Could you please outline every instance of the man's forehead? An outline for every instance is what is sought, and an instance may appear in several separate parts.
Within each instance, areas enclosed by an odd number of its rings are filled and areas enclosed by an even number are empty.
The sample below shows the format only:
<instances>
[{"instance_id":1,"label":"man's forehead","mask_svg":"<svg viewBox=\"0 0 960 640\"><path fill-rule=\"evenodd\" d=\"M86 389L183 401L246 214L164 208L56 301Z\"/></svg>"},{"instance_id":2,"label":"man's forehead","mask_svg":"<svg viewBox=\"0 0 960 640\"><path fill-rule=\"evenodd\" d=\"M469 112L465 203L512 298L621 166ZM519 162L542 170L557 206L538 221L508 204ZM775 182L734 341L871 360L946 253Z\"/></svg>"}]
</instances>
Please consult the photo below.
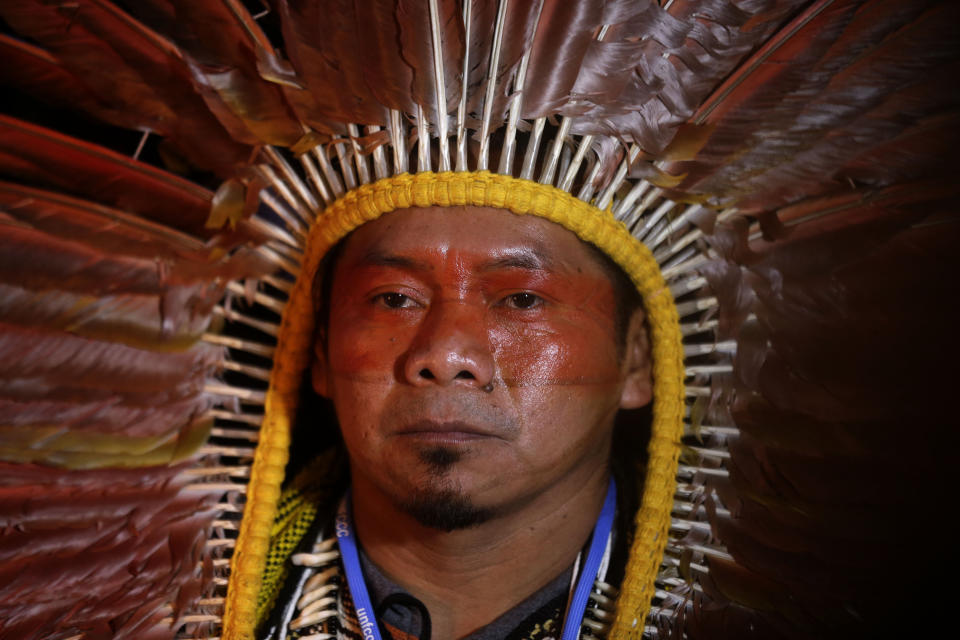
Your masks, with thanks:
<instances>
[{"instance_id":1,"label":"man's forehead","mask_svg":"<svg viewBox=\"0 0 960 640\"><path fill-rule=\"evenodd\" d=\"M554 262L549 254L535 247L493 247L487 253L483 254L475 268L480 272L508 269L545 270L553 267ZM356 261L362 265L431 270L433 265L409 255L399 248L390 248L378 245L370 246ZM458 246L448 246L449 250L458 251Z\"/></svg>"},{"instance_id":2,"label":"man's forehead","mask_svg":"<svg viewBox=\"0 0 960 640\"><path fill-rule=\"evenodd\" d=\"M513 268L536 270L561 268L572 263L595 262L591 250L575 234L552 222L533 216L520 216L504 210L486 207L432 207L404 209L392 212L357 229L348 240L345 250L349 262L383 266L414 267L419 256L452 254L475 258L475 268L482 270Z\"/></svg>"}]
</instances>

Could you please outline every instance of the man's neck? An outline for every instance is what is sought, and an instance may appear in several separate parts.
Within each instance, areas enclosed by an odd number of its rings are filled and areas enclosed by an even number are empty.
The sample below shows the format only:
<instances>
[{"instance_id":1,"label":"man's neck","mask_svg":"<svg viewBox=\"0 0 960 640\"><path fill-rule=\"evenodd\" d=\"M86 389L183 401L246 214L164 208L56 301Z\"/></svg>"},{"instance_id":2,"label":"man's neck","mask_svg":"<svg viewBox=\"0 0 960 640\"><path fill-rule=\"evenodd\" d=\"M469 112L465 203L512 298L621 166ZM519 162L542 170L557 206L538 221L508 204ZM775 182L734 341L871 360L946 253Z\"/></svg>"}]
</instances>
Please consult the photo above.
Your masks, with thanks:
<instances>
[{"instance_id":1,"label":"man's neck","mask_svg":"<svg viewBox=\"0 0 960 640\"><path fill-rule=\"evenodd\" d=\"M601 508L607 487L608 475L606 469L599 469L585 480L578 478L554 487L513 512L495 517L477 526L451 532L444 532L422 526L410 516L396 508L388 497L356 478L353 486L354 516L358 537L367 555L385 575L423 602L430 612L434 638L460 638L492 621L537 591L570 566L589 537Z\"/></svg>"}]
</instances>

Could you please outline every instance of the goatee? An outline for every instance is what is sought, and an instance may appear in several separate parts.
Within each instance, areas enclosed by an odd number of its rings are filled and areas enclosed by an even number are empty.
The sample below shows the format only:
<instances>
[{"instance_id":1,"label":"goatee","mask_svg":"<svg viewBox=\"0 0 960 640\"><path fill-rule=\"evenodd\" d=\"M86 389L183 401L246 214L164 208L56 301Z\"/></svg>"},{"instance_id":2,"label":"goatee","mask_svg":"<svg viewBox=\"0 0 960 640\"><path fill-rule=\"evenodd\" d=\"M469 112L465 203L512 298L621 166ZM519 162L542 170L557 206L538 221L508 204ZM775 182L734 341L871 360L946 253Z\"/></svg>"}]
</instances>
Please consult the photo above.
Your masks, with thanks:
<instances>
[{"instance_id":1,"label":"goatee","mask_svg":"<svg viewBox=\"0 0 960 640\"><path fill-rule=\"evenodd\" d=\"M422 526L447 532L473 527L488 521L493 516L492 509L478 507L460 492L450 489L433 490L427 489L418 489L410 499L400 505L401 509L416 519Z\"/></svg>"},{"instance_id":2,"label":"goatee","mask_svg":"<svg viewBox=\"0 0 960 640\"><path fill-rule=\"evenodd\" d=\"M401 509L416 519L418 523L426 527L448 532L473 527L489 520L493 514L491 509L477 506L457 488L452 487L442 481L447 472L461 459L462 455L460 451L446 447L428 447L419 452L420 459L426 465L431 480L417 489L400 504Z\"/></svg>"}]
</instances>

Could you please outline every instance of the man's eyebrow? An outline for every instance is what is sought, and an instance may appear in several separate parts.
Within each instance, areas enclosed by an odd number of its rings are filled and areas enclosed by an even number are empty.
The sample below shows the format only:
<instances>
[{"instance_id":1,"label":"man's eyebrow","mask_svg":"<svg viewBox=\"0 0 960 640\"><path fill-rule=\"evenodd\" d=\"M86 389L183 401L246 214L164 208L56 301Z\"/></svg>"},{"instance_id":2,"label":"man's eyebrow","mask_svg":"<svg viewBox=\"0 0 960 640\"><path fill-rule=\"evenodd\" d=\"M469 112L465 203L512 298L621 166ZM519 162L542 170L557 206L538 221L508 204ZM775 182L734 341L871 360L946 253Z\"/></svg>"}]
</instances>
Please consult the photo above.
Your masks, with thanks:
<instances>
[{"instance_id":1,"label":"man's eyebrow","mask_svg":"<svg viewBox=\"0 0 960 640\"><path fill-rule=\"evenodd\" d=\"M422 271L429 271L433 268L428 264L410 257L397 254L390 253L376 249L371 249L360 259L359 264L363 266L378 266L402 268L406 269Z\"/></svg>"},{"instance_id":2,"label":"man's eyebrow","mask_svg":"<svg viewBox=\"0 0 960 640\"><path fill-rule=\"evenodd\" d=\"M535 249L525 249L510 250L503 252L502 256L495 258L480 265L479 270L482 272L505 269L515 268L536 271L541 271L547 269L551 264L551 260L542 252Z\"/></svg>"}]
</instances>

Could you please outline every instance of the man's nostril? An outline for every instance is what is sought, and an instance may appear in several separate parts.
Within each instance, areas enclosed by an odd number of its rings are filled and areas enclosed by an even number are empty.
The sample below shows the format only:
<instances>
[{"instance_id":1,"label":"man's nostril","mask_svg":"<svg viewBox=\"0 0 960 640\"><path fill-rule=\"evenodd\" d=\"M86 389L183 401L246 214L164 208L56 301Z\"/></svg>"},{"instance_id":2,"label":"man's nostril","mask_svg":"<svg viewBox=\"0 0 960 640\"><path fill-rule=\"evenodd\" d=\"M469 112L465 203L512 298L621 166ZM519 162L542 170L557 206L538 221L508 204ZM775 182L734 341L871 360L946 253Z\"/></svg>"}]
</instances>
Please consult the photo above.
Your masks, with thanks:
<instances>
[{"instance_id":1,"label":"man's nostril","mask_svg":"<svg viewBox=\"0 0 960 640\"><path fill-rule=\"evenodd\" d=\"M476 379L475 375L470 372L465 370L462 370L456 374L455 379Z\"/></svg>"},{"instance_id":2,"label":"man's nostril","mask_svg":"<svg viewBox=\"0 0 960 640\"><path fill-rule=\"evenodd\" d=\"M431 380L435 378L434 374L429 370L429 369L425 368L419 372L420 377L424 379L431 379Z\"/></svg>"}]
</instances>

